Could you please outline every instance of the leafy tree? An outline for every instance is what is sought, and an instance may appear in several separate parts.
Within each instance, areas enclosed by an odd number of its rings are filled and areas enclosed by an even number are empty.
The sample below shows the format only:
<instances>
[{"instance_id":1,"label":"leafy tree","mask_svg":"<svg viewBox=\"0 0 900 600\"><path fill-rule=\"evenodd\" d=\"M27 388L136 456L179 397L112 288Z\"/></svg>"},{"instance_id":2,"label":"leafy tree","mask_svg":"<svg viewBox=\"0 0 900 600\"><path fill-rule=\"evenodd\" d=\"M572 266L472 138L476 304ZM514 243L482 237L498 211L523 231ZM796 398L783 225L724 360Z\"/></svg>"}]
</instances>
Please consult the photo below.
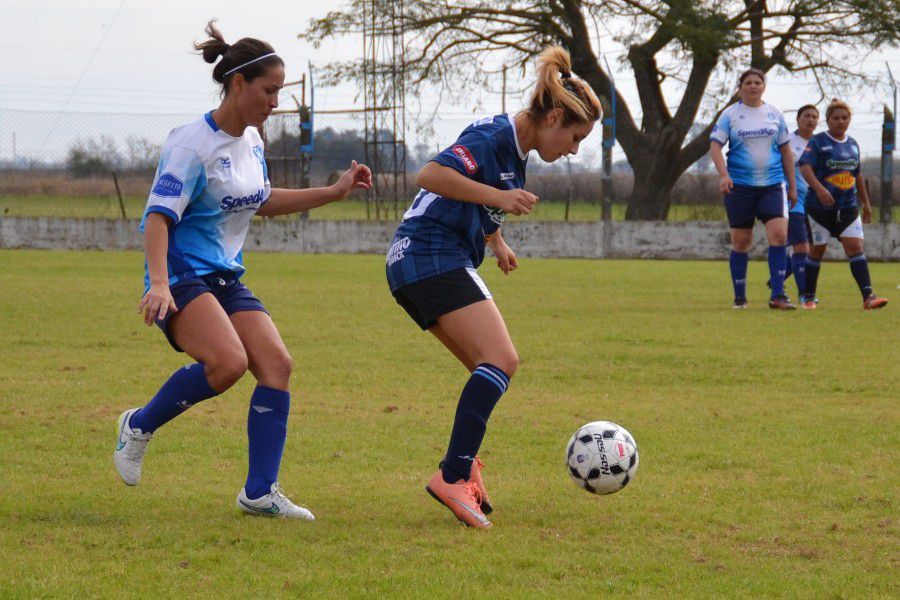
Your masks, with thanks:
<instances>
[{"instance_id":1,"label":"leafy tree","mask_svg":"<svg viewBox=\"0 0 900 600\"><path fill-rule=\"evenodd\" d=\"M408 91L415 94L422 85L438 85L444 94L497 80L497 74L483 69L492 56L525 67L547 43L560 43L572 56L574 71L593 87L609 113L612 86L601 59L601 27L627 49L623 62L633 71L640 107L631 107L617 89L616 135L635 173L635 182L628 200L628 219L664 219L668 212L671 191L680 174L708 151L708 136L712 121L733 99L735 74L747 67L813 74L823 91L841 83L860 84L861 76L855 65L869 50L900 43L899 0L423 0L404 2L400 18L406 32ZM302 37L317 44L333 36L361 33L365 14L371 17L372 0L349 0L344 9L311 21ZM359 61L330 64L323 81L332 84L363 74ZM663 91L666 81L679 82L682 95L675 106ZM707 125L698 132L691 133L699 114ZM386 10L388 0L376 0Z\"/></svg>"}]
</instances>

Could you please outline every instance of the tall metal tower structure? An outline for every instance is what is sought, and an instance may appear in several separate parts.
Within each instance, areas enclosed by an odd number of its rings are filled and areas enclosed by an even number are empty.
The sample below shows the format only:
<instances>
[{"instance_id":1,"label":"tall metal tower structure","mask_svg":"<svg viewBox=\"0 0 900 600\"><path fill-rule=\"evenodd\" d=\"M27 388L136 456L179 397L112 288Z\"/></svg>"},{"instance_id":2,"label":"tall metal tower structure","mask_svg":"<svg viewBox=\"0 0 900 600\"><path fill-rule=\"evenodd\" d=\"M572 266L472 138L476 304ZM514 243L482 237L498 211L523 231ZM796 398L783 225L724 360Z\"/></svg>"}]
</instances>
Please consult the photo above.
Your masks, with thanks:
<instances>
[{"instance_id":1,"label":"tall metal tower structure","mask_svg":"<svg viewBox=\"0 0 900 600\"><path fill-rule=\"evenodd\" d=\"M406 74L404 27L404 0L365 0L363 11L363 63L365 142L365 160L373 172L373 186L367 195L367 217L378 219L399 219L399 206L407 201L406 168L406 112L405 108Z\"/></svg>"}]
</instances>

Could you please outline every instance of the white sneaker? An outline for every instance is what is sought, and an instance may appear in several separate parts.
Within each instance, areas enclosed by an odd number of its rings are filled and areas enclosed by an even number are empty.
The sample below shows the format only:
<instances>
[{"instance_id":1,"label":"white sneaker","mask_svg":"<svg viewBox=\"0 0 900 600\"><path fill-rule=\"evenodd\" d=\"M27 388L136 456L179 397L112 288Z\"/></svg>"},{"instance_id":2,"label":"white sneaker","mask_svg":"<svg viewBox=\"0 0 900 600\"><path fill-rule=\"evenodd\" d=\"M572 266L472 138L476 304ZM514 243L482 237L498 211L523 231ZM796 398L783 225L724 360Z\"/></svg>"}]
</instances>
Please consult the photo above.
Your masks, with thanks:
<instances>
[{"instance_id":1,"label":"white sneaker","mask_svg":"<svg viewBox=\"0 0 900 600\"><path fill-rule=\"evenodd\" d=\"M241 489L237 497L236 505L242 511L250 514L274 517L291 518L297 518L312 521L316 519L308 509L295 504L285 496L277 482L271 486L271 492L257 499L252 500L247 497L245 489Z\"/></svg>"},{"instance_id":2,"label":"white sneaker","mask_svg":"<svg viewBox=\"0 0 900 600\"><path fill-rule=\"evenodd\" d=\"M143 433L138 429L132 430L128 424L129 419L139 408L127 410L121 414L118 420L118 433L116 447L113 455L115 466L119 475L126 485L135 486L140 482L142 462L147 445L152 437L153 433Z\"/></svg>"}]
</instances>

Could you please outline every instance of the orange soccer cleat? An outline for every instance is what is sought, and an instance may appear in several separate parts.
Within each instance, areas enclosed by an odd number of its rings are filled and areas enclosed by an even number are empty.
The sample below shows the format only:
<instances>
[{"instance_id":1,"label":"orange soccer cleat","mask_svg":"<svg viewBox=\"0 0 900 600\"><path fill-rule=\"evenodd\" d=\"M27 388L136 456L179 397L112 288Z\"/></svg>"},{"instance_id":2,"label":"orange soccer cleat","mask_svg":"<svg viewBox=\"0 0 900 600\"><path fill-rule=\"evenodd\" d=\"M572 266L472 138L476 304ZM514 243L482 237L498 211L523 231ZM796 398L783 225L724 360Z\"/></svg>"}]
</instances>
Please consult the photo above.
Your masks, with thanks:
<instances>
[{"instance_id":1,"label":"orange soccer cleat","mask_svg":"<svg viewBox=\"0 0 900 600\"><path fill-rule=\"evenodd\" d=\"M491 514L493 510L492 505L483 481L482 475L482 471L485 465L477 455L473 462L471 472L470 481L474 482L479 489L481 496L480 508L485 515Z\"/></svg>"},{"instance_id":2,"label":"orange soccer cleat","mask_svg":"<svg viewBox=\"0 0 900 600\"><path fill-rule=\"evenodd\" d=\"M425 488L430 495L449 509L461 521L467 526L477 528L486 528L493 524L486 518L481 508L482 498L481 490L474 480L466 481L462 479L453 484L445 482L440 468L433 476Z\"/></svg>"},{"instance_id":3,"label":"orange soccer cleat","mask_svg":"<svg viewBox=\"0 0 900 600\"><path fill-rule=\"evenodd\" d=\"M878 297L874 293L871 294L864 300L863 307L866 310L872 310L881 308L888 304L888 299Z\"/></svg>"}]
</instances>

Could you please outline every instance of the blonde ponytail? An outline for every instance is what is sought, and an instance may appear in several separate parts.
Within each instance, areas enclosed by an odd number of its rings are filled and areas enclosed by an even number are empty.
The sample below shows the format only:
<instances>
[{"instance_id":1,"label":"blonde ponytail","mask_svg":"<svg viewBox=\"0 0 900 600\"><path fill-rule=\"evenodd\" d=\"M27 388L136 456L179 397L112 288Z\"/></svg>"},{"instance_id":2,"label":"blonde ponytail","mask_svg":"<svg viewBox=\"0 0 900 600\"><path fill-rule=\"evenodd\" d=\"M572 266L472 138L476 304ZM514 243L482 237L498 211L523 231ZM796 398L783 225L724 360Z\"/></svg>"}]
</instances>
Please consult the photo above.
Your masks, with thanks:
<instances>
[{"instance_id":1,"label":"blonde ponytail","mask_svg":"<svg viewBox=\"0 0 900 600\"><path fill-rule=\"evenodd\" d=\"M560 46L549 46L542 51L537 62L537 82L531 96L528 111L531 116L536 119L544 116L552 110L558 108L564 111L564 123L576 122L583 123L597 121L602 115L601 105L593 90L582 80L574 77L571 71L571 59L569 53Z\"/></svg>"}]
</instances>

